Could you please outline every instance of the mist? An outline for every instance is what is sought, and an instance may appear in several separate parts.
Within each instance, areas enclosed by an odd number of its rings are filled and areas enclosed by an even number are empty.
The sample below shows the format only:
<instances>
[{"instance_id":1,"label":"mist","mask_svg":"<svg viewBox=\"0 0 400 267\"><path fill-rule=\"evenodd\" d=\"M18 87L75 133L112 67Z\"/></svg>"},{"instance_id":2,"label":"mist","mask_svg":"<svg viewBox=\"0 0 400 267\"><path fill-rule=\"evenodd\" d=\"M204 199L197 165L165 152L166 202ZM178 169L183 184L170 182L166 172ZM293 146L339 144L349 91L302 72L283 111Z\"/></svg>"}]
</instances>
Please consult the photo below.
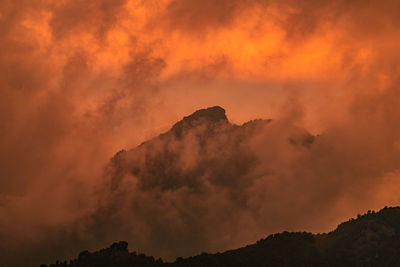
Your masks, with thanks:
<instances>
[{"instance_id":1,"label":"mist","mask_svg":"<svg viewBox=\"0 0 400 267\"><path fill-rule=\"evenodd\" d=\"M81 250L102 248L117 240L128 240L131 249L170 259L206 251L215 252L244 245L274 232L285 230L329 231L343 220L370 209L399 204L399 93L399 3L395 1L326 1L208 0L203 2L174 0L156 1L29 1L0 1L0 145L0 232L1 266L31 266L75 256ZM188 174L210 161L218 163L207 173L201 172L186 176L188 180L168 181L169 189L160 187L156 176L149 176L150 186L140 185L144 175L125 175L113 189L113 177L108 172L111 160L122 148L128 151L168 130L178 121L199 109L217 105L224 108L230 125L240 125L254 119L273 119L270 123L243 134L240 144L232 141L237 137L221 130L200 149L196 137L205 131L200 125L189 132L183 140L171 140L166 143L178 156L170 164L179 172ZM305 134L316 138L308 147L291 141ZM162 141L157 151L165 151ZM111 211L116 215L101 214Z\"/></svg>"}]
</instances>

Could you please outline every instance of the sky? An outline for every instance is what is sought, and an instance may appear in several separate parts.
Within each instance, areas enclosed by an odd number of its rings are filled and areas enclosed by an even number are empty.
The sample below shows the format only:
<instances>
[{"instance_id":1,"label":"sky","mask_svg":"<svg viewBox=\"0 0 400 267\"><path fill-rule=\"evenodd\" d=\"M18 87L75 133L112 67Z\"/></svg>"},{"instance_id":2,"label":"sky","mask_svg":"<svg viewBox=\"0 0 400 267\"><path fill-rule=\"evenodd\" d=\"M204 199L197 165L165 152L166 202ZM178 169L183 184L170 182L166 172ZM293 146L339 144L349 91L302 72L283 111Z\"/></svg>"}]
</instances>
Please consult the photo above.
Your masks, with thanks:
<instances>
[{"instance_id":1,"label":"sky","mask_svg":"<svg viewBox=\"0 0 400 267\"><path fill-rule=\"evenodd\" d=\"M398 44L400 37L400 2L393 0L368 1L282 0L145 0L58 0L0 0L0 192L0 248L6 256L1 264L9 266L27 266L72 257L83 249L96 249L108 246L112 239L127 237L132 248L157 256L170 257L210 250L222 250L247 244L276 231L286 230L330 231L340 222L365 211L399 204L400 114L399 62ZM108 183L103 171L114 154L122 149L129 149L168 130L173 124L196 110L217 105L223 107L230 121L238 125L258 117L280 121L262 136L251 140L248 144L261 161L273 160L278 177L287 177L272 186L269 179L260 179L255 187L279 189L281 194L265 195L254 193L251 212L243 208L237 217L251 221L236 236L220 236L206 227L203 233L206 238L188 250L158 248L155 243L133 240L147 237L113 232L105 239L93 239L89 231L79 223L98 210L101 188ZM279 141L293 129L288 124L303 128L320 137L320 141L311 152L294 152ZM220 209L235 208L228 198L212 198L202 207L215 216ZM137 199L129 199L158 207L152 196L139 191ZM119 218L127 225L134 219L145 224L152 214L141 220L134 215ZM275 216L271 210L283 210L274 224L259 224ZM172 219L169 227L149 229L152 233L179 228ZM221 219L210 215L200 221L205 224L217 223ZM195 196L179 193L167 199L186 199ZM189 222L182 236L195 230ZM297 201L299 194L307 196L303 201ZM218 190L210 195L222 196ZM274 157L265 151L275 151Z\"/></svg>"}]
</instances>

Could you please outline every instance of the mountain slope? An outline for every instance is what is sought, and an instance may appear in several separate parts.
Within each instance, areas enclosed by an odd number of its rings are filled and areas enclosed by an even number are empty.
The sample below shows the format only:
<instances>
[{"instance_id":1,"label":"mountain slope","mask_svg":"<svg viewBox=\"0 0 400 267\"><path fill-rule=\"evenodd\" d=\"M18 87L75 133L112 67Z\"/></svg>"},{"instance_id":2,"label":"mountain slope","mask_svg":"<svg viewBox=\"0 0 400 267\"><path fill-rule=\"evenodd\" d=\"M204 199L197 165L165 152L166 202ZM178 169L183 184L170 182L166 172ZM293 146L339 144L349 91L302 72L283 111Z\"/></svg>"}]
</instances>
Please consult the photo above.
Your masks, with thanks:
<instances>
[{"instance_id":1,"label":"mountain slope","mask_svg":"<svg viewBox=\"0 0 400 267\"><path fill-rule=\"evenodd\" d=\"M128 252L126 242L115 243L109 248L92 253L86 251L81 253L78 258L68 263L58 263L49 266L101 267L105 266L110 267L158 266L189 267L212 266L218 267L227 266L399 266L400 262L400 207L385 208L377 213L371 212L353 219L339 225L336 230L326 234L314 234L303 232L292 233L286 232L272 235L258 241L254 244L234 250L227 251L223 253L210 254L204 253L200 255L183 259L178 257L174 263L163 263L162 259L156 260L152 257Z\"/></svg>"},{"instance_id":2,"label":"mountain slope","mask_svg":"<svg viewBox=\"0 0 400 267\"><path fill-rule=\"evenodd\" d=\"M240 245L267 233L276 232L278 227L286 228L278 222L263 220L276 214L276 209L265 209L266 205L278 205L282 198L293 195L292 190L297 190L298 179L287 188L288 192L282 192L283 184L289 179L296 179L288 171L301 162L296 158L308 156L315 138L305 130L287 123L265 119L252 120L241 125L235 125L229 121L223 108L216 106L199 110L177 122L166 132L147 141L132 149L119 151L111 160L106 169L105 182L99 196L99 204L83 228L88 230L96 244L107 244L119 239L123 239L143 250L167 259L192 255L204 250L218 251ZM250 236L245 228L251 228L254 233ZM282 191L277 195L278 187Z\"/></svg>"},{"instance_id":3,"label":"mountain slope","mask_svg":"<svg viewBox=\"0 0 400 267\"><path fill-rule=\"evenodd\" d=\"M258 120L249 122L241 126L234 125L229 122L223 108L217 106L199 110L175 123L169 131L143 143L139 146L128 151L123 150L116 154L109 167L112 178L112 188L116 190L124 176L132 176L138 180L138 184L141 189L146 191L158 188L162 190L176 190L183 187L198 188L206 179L213 184L231 183L248 171L253 164L255 159L243 145L247 139L252 137L266 127L271 120ZM226 174L228 165L230 170Z\"/></svg>"}]
</instances>

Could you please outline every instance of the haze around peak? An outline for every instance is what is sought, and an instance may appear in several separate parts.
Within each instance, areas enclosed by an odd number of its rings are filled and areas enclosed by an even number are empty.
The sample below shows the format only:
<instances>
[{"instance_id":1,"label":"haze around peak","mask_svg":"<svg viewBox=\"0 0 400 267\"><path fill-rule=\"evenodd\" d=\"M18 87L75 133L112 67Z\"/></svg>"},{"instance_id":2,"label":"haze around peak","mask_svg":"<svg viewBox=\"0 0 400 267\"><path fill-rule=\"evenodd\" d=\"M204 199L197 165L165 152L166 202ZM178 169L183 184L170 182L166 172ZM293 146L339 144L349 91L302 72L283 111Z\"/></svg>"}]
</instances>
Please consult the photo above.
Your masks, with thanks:
<instances>
[{"instance_id":1,"label":"haze around peak","mask_svg":"<svg viewBox=\"0 0 400 267\"><path fill-rule=\"evenodd\" d=\"M23 0L19 1L0 1L0 178L0 248L3 256L0 265L25 267L75 255L83 249L97 249L130 235L130 246L154 255L181 255L198 250L234 247L253 242L273 231L288 230L327 231L344 219L367 210L399 204L400 118L400 80L398 44L400 37L399 0L372 1L214 0L195 1L173 0L96 0L44 1ZM120 182L106 175L110 160L120 150L130 151L142 143L153 140L154 152L164 164L161 180L144 168L142 174L155 179L122 176ZM157 139L183 117L198 109L220 105L226 109L230 124L217 123L213 133L200 122L180 139L168 134L169 143ZM258 118L274 119L268 123L257 121L234 134L231 128ZM160 152L166 151L164 145L179 155L170 163L162 160ZM297 136L308 132L316 138L311 145L303 145ZM116 214L108 214L112 203L118 208ZM236 149L235 142L241 138L246 141ZM201 174L190 180L190 171ZM211 171L204 166L211 164ZM135 243L145 246L136 248Z\"/></svg>"}]
</instances>

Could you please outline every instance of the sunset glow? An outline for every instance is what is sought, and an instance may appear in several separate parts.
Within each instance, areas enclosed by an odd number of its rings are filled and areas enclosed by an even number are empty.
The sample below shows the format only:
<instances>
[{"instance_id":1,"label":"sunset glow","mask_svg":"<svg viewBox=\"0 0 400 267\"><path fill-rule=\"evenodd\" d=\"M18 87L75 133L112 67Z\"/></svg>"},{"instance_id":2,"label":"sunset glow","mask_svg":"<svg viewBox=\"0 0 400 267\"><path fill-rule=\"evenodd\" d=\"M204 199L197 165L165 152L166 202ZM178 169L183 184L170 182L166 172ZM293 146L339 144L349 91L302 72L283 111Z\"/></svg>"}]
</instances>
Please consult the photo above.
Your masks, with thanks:
<instances>
[{"instance_id":1,"label":"sunset glow","mask_svg":"<svg viewBox=\"0 0 400 267\"><path fill-rule=\"evenodd\" d=\"M14 257L19 249L26 251L25 257L36 261L67 257L86 247L97 248L123 237L123 232L99 230L104 236L87 229L101 206L106 202L111 179L104 174L111 159L121 149L129 150L169 130L173 124L199 109L215 106L223 106L230 122L239 125L258 118L273 119L270 128L261 130L262 134L246 138L246 153L253 153L258 163L234 185L204 185L209 191L204 195L189 194L186 187L166 192L142 191L133 179L122 180L120 188L132 190L120 197L122 203L136 203L133 208L123 206L117 216L128 239L137 240L137 246L149 253L169 258L208 250L218 251L244 245L264 235L284 230L330 231L339 222L359 212L399 204L400 116L400 53L400 2L393 0L376 1L212 0L115 0L11 1L0 1L0 159L0 240L6 240L0 247L7 256L0 266L27 266ZM167 148L184 151L179 163L183 171L194 167L203 156L192 134L181 142L171 141ZM178 247L153 237L177 229L183 238L198 238L192 247ZM298 132L317 136L315 145L308 150L295 148L285 142ZM230 137L221 134L206 153L212 160L238 152L219 149ZM234 225L217 217L221 210L238 212ZM209 212L191 222L194 207ZM243 198L243 207L229 199L236 194ZM225 230L219 237L209 225ZM53 248L62 240L66 246ZM242 197L235 186L244 190Z\"/></svg>"}]
</instances>

